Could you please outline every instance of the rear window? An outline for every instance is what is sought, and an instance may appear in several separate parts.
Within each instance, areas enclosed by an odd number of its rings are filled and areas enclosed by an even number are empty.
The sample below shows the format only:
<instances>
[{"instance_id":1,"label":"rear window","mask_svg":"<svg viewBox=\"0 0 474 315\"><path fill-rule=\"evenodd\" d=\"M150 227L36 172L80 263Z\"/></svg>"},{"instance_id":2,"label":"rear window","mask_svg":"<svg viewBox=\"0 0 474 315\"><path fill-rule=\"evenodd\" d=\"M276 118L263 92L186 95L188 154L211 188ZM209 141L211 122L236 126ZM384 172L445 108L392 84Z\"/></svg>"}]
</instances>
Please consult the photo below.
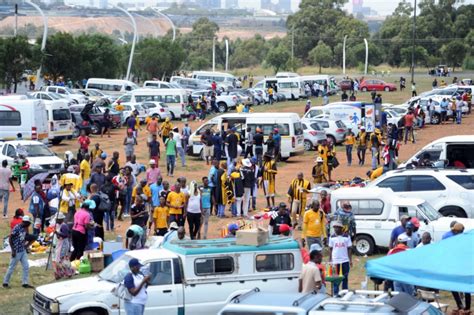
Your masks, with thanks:
<instances>
[{"instance_id":1,"label":"rear window","mask_svg":"<svg viewBox=\"0 0 474 315\"><path fill-rule=\"evenodd\" d=\"M289 136L290 134L289 129L289 125L287 124L249 124L246 126L251 128L251 132L256 132L257 127L261 128L264 135L265 136L267 136L274 131L275 128L278 128L280 136ZM304 132L300 123L297 124L300 124L301 131L300 135Z\"/></svg>"},{"instance_id":2,"label":"rear window","mask_svg":"<svg viewBox=\"0 0 474 315\"><path fill-rule=\"evenodd\" d=\"M346 126L342 121L338 120L337 122L336 120L336 126L339 128L346 128Z\"/></svg>"},{"instance_id":3,"label":"rear window","mask_svg":"<svg viewBox=\"0 0 474 315\"><path fill-rule=\"evenodd\" d=\"M302 135L303 133L303 129L300 122L298 122L294 123L295 136L296 135Z\"/></svg>"},{"instance_id":4,"label":"rear window","mask_svg":"<svg viewBox=\"0 0 474 315\"><path fill-rule=\"evenodd\" d=\"M53 115L53 120L69 120L71 119L70 110L66 109L56 109L52 111Z\"/></svg>"},{"instance_id":5,"label":"rear window","mask_svg":"<svg viewBox=\"0 0 474 315\"><path fill-rule=\"evenodd\" d=\"M292 270L294 266L294 258L293 254L287 253L283 253L279 254L264 254L256 256L256 269L258 272L262 272L281 271Z\"/></svg>"},{"instance_id":6,"label":"rear window","mask_svg":"<svg viewBox=\"0 0 474 315\"><path fill-rule=\"evenodd\" d=\"M382 214L384 206L384 204L381 200L375 199L362 199L360 200L348 200L351 205L353 214L356 215L378 215ZM341 200L338 200L336 204L337 204L338 207L341 207Z\"/></svg>"},{"instance_id":7,"label":"rear window","mask_svg":"<svg viewBox=\"0 0 474 315\"><path fill-rule=\"evenodd\" d=\"M320 131L323 130L317 123L313 123L310 125L312 129Z\"/></svg>"},{"instance_id":8,"label":"rear window","mask_svg":"<svg viewBox=\"0 0 474 315\"><path fill-rule=\"evenodd\" d=\"M20 126L21 124L21 117L20 112L16 111L0 111L0 126Z\"/></svg>"},{"instance_id":9,"label":"rear window","mask_svg":"<svg viewBox=\"0 0 474 315\"><path fill-rule=\"evenodd\" d=\"M234 261L232 257L212 257L208 258L200 258L195 260L195 274L199 276L210 275L225 274L229 274L233 273L234 267Z\"/></svg>"},{"instance_id":10,"label":"rear window","mask_svg":"<svg viewBox=\"0 0 474 315\"><path fill-rule=\"evenodd\" d=\"M474 190L474 175L448 175L447 177L451 180L453 181L464 188L470 190Z\"/></svg>"}]
</instances>

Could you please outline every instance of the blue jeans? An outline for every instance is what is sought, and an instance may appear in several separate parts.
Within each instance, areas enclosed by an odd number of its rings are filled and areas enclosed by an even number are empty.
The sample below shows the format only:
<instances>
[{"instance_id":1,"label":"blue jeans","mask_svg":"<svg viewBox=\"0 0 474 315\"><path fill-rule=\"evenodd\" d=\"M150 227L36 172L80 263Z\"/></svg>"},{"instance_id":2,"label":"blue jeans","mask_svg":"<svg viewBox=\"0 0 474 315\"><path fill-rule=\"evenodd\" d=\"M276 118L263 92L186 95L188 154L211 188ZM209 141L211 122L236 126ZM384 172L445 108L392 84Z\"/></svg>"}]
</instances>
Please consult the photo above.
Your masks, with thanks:
<instances>
[{"instance_id":1,"label":"blue jeans","mask_svg":"<svg viewBox=\"0 0 474 315\"><path fill-rule=\"evenodd\" d=\"M396 281L393 282L394 286L394 290L399 292L403 292L408 294L412 296L414 295L414 286L412 285Z\"/></svg>"},{"instance_id":2,"label":"blue jeans","mask_svg":"<svg viewBox=\"0 0 474 315\"><path fill-rule=\"evenodd\" d=\"M128 187L128 185L126 189L125 204L125 208L123 212L123 214L129 214L131 206L131 202L132 198L133 187Z\"/></svg>"},{"instance_id":3,"label":"blue jeans","mask_svg":"<svg viewBox=\"0 0 474 315\"><path fill-rule=\"evenodd\" d=\"M104 219L107 231L112 230L113 232L114 228L115 213L115 209L111 209L110 211L106 211L104 214Z\"/></svg>"},{"instance_id":4,"label":"blue jeans","mask_svg":"<svg viewBox=\"0 0 474 315\"><path fill-rule=\"evenodd\" d=\"M346 145L345 148L346 148L346 152L347 162L349 166L351 165L352 161L352 153L353 145Z\"/></svg>"},{"instance_id":5,"label":"blue jeans","mask_svg":"<svg viewBox=\"0 0 474 315\"><path fill-rule=\"evenodd\" d=\"M126 313L126 315L144 315L145 305L141 304L132 303L128 301L125 301L124 306Z\"/></svg>"},{"instance_id":6,"label":"blue jeans","mask_svg":"<svg viewBox=\"0 0 474 315\"><path fill-rule=\"evenodd\" d=\"M186 165L186 161L185 152L183 148L178 147L177 150L181 160L182 167L185 167Z\"/></svg>"},{"instance_id":7,"label":"blue jeans","mask_svg":"<svg viewBox=\"0 0 474 315\"><path fill-rule=\"evenodd\" d=\"M344 262L346 263L342 263L342 273L344 277L342 281L342 289L348 289L348 275L350 270L350 266L349 262ZM339 291L339 284L341 283L333 283L333 296L337 295ZM337 264L337 274L339 274L339 269L341 266L341 264Z\"/></svg>"},{"instance_id":8,"label":"blue jeans","mask_svg":"<svg viewBox=\"0 0 474 315\"><path fill-rule=\"evenodd\" d=\"M167 163L167 170L168 174L173 175L174 171L175 164L176 158L176 156L174 155L166 155Z\"/></svg>"},{"instance_id":9,"label":"blue jeans","mask_svg":"<svg viewBox=\"0 0 474 315\"><path fill-rule=\"evenodd\" d=\"M28 284L29 276L29 270L28 257L26 251L22 251L24 252L17 253L15 257L11 257L10 263L4 278L3 283L5 284L9 284L12 275L18 262L21 262L23 271L22 276L22 284Z\"/></svg>"},{"instance_id":10,"label":"blue jeans","mask_svg":"<svg viewBox=\"0 0 474 315\"><path fill-rule=\"evenodd\" d=\"M1 189L0 192L0 201L1 203L3 199L3 215L6 216L8 211L9 195L9 191L8 189L6 190Z\"/></svg>"},{"instance_id":11,"label":"blue jeans","mask_svg":"<svg viewBox=\"0 0 474 315\"><path fill-rule=\"evenodd\" d=\"M372 155L372 159L371 164L373 165L371 165L373 170L375 170L377 168L378 162L377 155L378 157L378 149L376 147L372 147L371 149Z\"/></svg>"},{"instance_id":12,"label":"blue jeans","mask_svg":"<svg viewBox=\"0 0 474 315\"><path fill-rule=\"evenodd\" d=\"M456 120L457 124L461 124L462 118L462 110L456 110Z\"/></svg>"},{"instance_id":13,"label":"blue jeans","mask_svg":"<svg viewBox=\"0 0 474 315\"><path fill-rule=\"evenodd\" d=\"M218 204L217 211L217 216L219 217L223 217L225 214L225 205L221 204Z\"/></svg>"}]
</instances>

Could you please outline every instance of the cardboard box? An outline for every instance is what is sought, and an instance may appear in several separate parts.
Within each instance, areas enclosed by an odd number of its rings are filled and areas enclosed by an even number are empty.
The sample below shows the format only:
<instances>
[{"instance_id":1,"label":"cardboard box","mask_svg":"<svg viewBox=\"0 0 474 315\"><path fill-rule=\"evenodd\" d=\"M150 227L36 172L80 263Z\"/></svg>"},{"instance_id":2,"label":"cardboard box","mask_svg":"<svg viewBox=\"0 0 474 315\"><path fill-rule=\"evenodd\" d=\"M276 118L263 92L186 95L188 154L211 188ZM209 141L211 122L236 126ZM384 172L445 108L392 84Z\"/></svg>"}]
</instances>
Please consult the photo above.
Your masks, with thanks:
<instances>
[{"instance_id":1,"label":"cardboard box","mask_svg":"<svg viewBox=\"0 0 474 315\"><path fill-rule=\"evenodd\" d=\"M237 231L236 236L236 245L240 245L261 246L267 243L269 238L267 229L262 228L258 227L260 228L253 229L241 230Z\"/></svg>"},{"instance_id":2,"label":"cardboard box","mask_svg":"<svg viewBox=\"0 0 474 315\"><path fill-rule=\"evenodd\" d=\"M104 253L100 251L96 250L92 251L87 251L85 254L89 261L91 266L91 271L94 272L99 272L103 270L104 268Z\"/></svg>"}]
</instances>

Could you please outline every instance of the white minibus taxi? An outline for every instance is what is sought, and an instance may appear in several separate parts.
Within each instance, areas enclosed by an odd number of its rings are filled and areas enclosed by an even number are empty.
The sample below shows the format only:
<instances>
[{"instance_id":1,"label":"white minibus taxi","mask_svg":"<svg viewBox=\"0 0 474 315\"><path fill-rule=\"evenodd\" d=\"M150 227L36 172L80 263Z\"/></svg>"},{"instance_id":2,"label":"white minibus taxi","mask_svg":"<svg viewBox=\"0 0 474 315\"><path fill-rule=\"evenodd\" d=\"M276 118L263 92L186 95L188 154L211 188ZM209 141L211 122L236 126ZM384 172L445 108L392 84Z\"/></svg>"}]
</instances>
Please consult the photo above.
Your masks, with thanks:
<instances>
[{"instance_id":1,"label":"white minibus taxi","mask_svg":"<svg viewBox=\"0 0 474 315\"><path fill-rule=\"evenodd\" d=\"M133 90L139 88L136 84L130 81L124 80L114 79L94 78L90 78L87 82L85 89L96 89L102 91L107 94L114 95L119 95Z\"/></svg>"},{"instance_id":2,"label":"white minibus taxi","mask_svg":"<svg viewBox=\"0 0 474 315\"><path fill-rule=\"evenodd\" d=\"M203 146L201 142L201 135L208 129L214 130L212 132L225 131L230 128L235 127L239 135L242 148L246 135L246 129L250 126L251 132L255 133L257 127L262 129L265 142L270 133L277 127L281 136L281 159L286 160L290 157L304 153L304 140L303 131L299 115L295 113L230 113L215 117L203 124L190 136L188 144L188 154L195 156L203 156ZM266 148L264 145L264 152L266 152Z\"/></svg>"},{"instance_id":3,"label":"white minibus taxi","mask_svg":"<svg viewBox=\"0 0 474 315\"><path fill-rule=\"evenodd\" d=\"M173 119L181 118L181 115L184 113L187 102L187 95L186 90L182 89L145 89L137 89L130 92L121 96L114 102L113 106L115 106L119 101L125 105L130 103L135 104L145 102L161 102L167 105Z\"/></svg>"},{"instance_id":4,"label":"white minibus taxi","mask_svg":"<svg viewBox=\"0 0 474 315\"><path fill-rule=\"evenodd\" d=\"M304 89L304 84L299 77L295 77L279 78L271 77L273 78L266 78L258 82L255 86L255 88L263 89L266 91L270 86L277 87L275 92L279 93L284 94L286 99L290 99L295 100L301 97L305 96Z\"/></svg>"},{"instance_id":5,"label":"white minibus taxi","mask_svg":"<svg viewBox=\"0 0 474 315\"><path fill-rule=\"evenodd\" d=\"M217 86L225 91L231 90L237 87L236 78L231 74L220 72L197 71L192 72L192 78L209 82L209 83L216 82Z\"/></svg>"}]
</instances>

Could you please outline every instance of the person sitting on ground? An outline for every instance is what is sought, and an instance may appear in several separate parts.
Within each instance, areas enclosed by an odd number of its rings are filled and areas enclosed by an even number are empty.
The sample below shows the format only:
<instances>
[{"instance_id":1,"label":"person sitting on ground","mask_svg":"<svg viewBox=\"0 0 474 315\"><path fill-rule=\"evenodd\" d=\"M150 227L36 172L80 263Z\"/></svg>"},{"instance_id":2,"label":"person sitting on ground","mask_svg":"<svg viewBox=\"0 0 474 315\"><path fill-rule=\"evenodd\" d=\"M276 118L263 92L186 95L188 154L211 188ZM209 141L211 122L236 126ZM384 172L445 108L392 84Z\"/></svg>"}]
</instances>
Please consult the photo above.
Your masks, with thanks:
<instances>
[{"instance_id":1,"label":"person sitting on ground","mask_svg":"<svg viewBox=\"0 0 474 315\"><path fill-rule=\"evenodd\" d=\"M223 238L234 238L236 237L236 233L239 229L239 226L235 223L233 223L228 226L228 234Z\"/></svg>"}]
</instances>

